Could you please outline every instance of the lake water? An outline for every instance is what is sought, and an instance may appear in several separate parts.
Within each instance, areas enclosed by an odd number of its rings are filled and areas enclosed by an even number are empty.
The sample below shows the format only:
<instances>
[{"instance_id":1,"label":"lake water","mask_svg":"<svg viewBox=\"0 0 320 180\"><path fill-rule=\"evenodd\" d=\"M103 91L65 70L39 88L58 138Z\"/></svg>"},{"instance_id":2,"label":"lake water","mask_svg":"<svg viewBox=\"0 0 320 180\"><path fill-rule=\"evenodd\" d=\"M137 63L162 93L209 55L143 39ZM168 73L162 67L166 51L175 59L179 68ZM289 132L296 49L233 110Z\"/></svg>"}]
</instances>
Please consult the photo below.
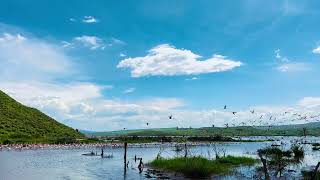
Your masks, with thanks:
<instances>
[{"instance_id":1,"label":"lake water","mask_svg":"<svg viewBox=\"0 0 320 180\"><path fill-rule=\"evenodd\" d=\"M25 179L23 180L52 179L112 179L116 180L123 179L131 180L132 179L147 179L144 172L140 174L137 168L138 162L134 163L134 156L142 157L144 163L153 160L159 152L161 146L161 156L166 157L173 157L177 155L172 145L167 144L151 147L128 147L128 153L129 167L125 176L123 166L123 148L104 148L105 154L113 154L114 158L110 159L102 158L99 156L83 156L81 154L93 151L100 153L101 149L90 148L72 149L44 149L16 151L8 151L6 150L0 151L0 180L10 180ZM283 146L290 147L290 142L297 140L306 140L310 142L320 142L320 139L315 137L300 138L296 137L285 137L287 138L275 137L279 140L275 142L267 142L215 143L215 145L209 145L194 146L189 148L189 154L214 157L213 146L220 150L224 149L227 155L234 155L238 156L243 155L255 157L257 149L271 145L273 143L279 143L283 142ZM303 162L297 167L290 167L299 169L314 165L320 160L320 151L312 151L312 145L303 145L306 154ZM254 174L254 168L241 167L236 169L242 178L251 179ZM233 175L221 179L236 179Z\"/></svg>"}]
</instances>

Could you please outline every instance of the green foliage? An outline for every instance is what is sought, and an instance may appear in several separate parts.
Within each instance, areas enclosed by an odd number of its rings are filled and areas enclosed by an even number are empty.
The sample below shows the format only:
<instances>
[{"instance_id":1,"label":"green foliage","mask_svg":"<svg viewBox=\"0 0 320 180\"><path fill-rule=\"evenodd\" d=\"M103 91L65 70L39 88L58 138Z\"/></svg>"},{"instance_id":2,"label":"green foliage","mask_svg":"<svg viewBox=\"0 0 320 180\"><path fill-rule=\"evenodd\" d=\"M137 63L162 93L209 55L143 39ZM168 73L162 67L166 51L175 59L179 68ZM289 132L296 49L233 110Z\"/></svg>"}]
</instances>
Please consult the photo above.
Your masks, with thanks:
<instances>
[{"instance_id":1,"label":"green foliage","mask_svg":"<svg viewBox=\"0 0 320 180\"><path fill-rule=\"evenodd\" d=\"M292 144L291 150L293 153L295 158L299 158L304 157L304 151L303 147L295 144L293 146Z\"/></svg>"},{"instance_id":2,"label":"green foliage","mask_svg":"<svg viewBox=\"0 0 320 180\"><path fill-rule=\"evenodd\" d=\"M248 157L241 157L229 156L225 156L227 157L222 157L216 160L218 162L223 164L240 165L252 165L256 163L256 160L252 158Z\"/></svg>"},{"instance_id":3,"label":"green foliage","mask_svg":"<svg viewBox=\"0 0 320 180\"><path fill-rule=\"evenodd\" d=\"M16 101L1 91L0 92L0 143L11 143L9 144L16 143L69 143L74 142L76 138L80 138L84 137L82 134L69 127L62 124L58 122L36 109L25 106Z\"/></svg>"},{"instance_id":4,"label":"green foliage","mask_svg":"<svg viewBox=\"0 0 320 180\"><path fill-rule=\"evenodd\" d=\"M312 178L314 174L315 173L311 170L307 171L309 170L302 170L301 172L304 180L312 180ZM320 172L318 171L317 171L315 176L315 180L320 180Z\"/></svg>"},{"instance_id":5,"label":"green foliage","mask_svg":"<svg viewBox=\"0 0 320 180\"><path fill-rule=\"evenodd\" d=\"M302 159L303 161L304 156L304 152L303 148L298 145L294 144L296 145L292 145L290 150L283 150L277 147L268 147L261 149L258 150L258 155L260 158L264 167L265 168L262 168L265 173L266 174L270 174L269 172L273 171L273 177L277 177L279 173L281 178L282 173L288 165L293 164L297 164L301 162Z\"/></svg>"},{"instance_id":6,"label":"green foliage","mask_svg":"<svg viewBox=\"0 0 320 180\"><path fill-rule=\"evenodd\" d=\"M189 129L191 128L162 128L148 129L126 130L106 132L99 132L89 133L89 135L100 136L125 136L123 135L132 136L219 136L223 137L230 136L302 136L301 129L299 129L297 125L289 125L285 126L278 126L280 127L275 126L270 128L262 126L260 127L256 127L244 126L224 128L220 127L213 127L195 128ZM316 136L320 136L320 125L313 123L311 127L308 127L308 135Z\"/></svg>"},{"instance_id":7,"label":"green foliage","mask_svg":"<svg viewBox=\"0 0 320 180\"><path fill-rule=\"evenodd\" d=\"M193 157L186 157L188 158L179 157L170 159L166 159L160 158L152 161L150 164L152 167L181 173L188 177L199 178L208 177L213 174L225 174L231 172L231 167L239 165L251 165L255 163L254 159L246 157L237 157L229 156L215 160L209 160L202 157L197 156Z\"/></svg>"}]
</instances>

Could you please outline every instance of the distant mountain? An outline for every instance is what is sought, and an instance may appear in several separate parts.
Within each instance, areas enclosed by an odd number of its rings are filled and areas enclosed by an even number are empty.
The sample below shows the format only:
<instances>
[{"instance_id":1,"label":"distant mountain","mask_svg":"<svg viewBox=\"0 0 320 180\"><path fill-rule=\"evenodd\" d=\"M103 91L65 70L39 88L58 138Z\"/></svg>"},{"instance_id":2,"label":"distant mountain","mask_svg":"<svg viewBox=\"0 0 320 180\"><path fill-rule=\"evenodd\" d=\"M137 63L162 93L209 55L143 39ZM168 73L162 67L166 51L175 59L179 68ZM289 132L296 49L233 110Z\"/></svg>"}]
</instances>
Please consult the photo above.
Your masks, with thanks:
<instances>
[{"instance_id":1,"label":"distant mountain","mask_svg":"<svg viewBox=\"0 0 320 180\"><path fill-rule=\"evenodd\" d=\"M34 108L27 107L16 101L0 90L0 143L37 143L41 142L52 143L64 142L70 140L84 137L84 135L69 127L58 122L45 114Z\"/></svg>"},{"instance_id":2,"label":"distant mountain","mask_svg":"<svg viewBox=\"0 0 320 180\"><path fill-rule=\"evenodd\" d=\"M254 127L248 126L242 126L225 128L221 127L213 127L191 128L166 128L144 129L126 130L103 132L94 132L87 135L94 136L122 136L126 135L131 136L188 136L211 136L215 135L234 136L303 136L303 128L307 128L306 133L307 135L320 136L320 122L314 122L312 123L303 124L287 125L283 125L270 127L264 126L258 126Z\"/></svg>"}]
</instances>

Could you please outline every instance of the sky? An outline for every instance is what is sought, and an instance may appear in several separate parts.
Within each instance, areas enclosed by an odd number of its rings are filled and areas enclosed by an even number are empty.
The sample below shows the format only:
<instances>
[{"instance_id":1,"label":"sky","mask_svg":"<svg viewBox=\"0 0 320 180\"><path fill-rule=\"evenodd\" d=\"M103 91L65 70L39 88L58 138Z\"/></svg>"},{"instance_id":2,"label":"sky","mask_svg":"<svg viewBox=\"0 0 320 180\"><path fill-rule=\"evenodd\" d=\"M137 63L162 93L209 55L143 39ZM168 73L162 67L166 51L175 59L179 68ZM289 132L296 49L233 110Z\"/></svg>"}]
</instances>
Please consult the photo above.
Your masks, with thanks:
<instances>
[{"instance_id":1,"label":"sky","mask_svg":"<svg viewBox=\"0 0 320 180\"><path fill-rule=\"evenodd\" d=\"M20 0L1 1L0 10L0 89L22 103L39 109L57 120L74 128L97 131L105 131L127 129L167 127L195 127L235 125L269 125L302 123L316 121L320 110L320 36L319 13L320 2L316 0L299 1L295 0L241 0L237 1L227 0L209 1L183 0L139 1L130 0L92 1L79 0L61 1L36 0L31 2ZM301 118L296 118L293 114L299 114Z\"/></svg>"}]
</instances>

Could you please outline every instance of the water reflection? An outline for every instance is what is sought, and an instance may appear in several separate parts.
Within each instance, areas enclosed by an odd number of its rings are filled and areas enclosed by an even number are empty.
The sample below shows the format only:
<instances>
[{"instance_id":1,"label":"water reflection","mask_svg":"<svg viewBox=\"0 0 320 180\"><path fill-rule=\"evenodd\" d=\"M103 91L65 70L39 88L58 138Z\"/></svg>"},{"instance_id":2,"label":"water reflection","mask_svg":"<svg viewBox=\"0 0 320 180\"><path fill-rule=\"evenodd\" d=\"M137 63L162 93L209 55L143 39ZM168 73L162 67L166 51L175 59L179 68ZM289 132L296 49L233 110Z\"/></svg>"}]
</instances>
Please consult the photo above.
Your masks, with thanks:
<instances>
[{"instance_id":1,"label":"water reflection","mask_svg":"<svg viewBox=\"0 0 320 180\"><path fill-rule=\"evenodd\" d=\"M139 174L139 167L140 160L135 161L135 157L141 157L144 164L156 158L159 153L164 157L172 157L185 154L183 151L179 152L175 151L175 145L166 144L156 147L128 147L127 158L128 163L126 173L124 173L123 148L104 148L104 154L113 154L113 158L102 158L99 156L82 156L81 154L92 151L101 151L101 149L84 148L80 149L46 149L18 151L0 151L0 169L1 179L11 180L20 179L32 180L35 179L123 179L129 180L134 179L147 179L143 172ZM238 142L232 143L219 143L197 146L188 147L188 154L195 155L199 155L210 158L214 158L214 148L223 149L227 155L245 155L257 158L256 151L258 149L269 146L274 143L278 143L285 147L290 147L292 142L298 141L320 142L320 139L316 137L307 137L306 139L298 137L276 137L277 141L273 142L248 142L242 143ZM289 169L299 169L317 164L320 159L320 155L319 151L312 151L312 146L308 144L303 144L305 151L305 159L299 164L294 165ZM254 175L254 167L241 167L237 169L240 175L251 179ZM253 139L271 138L269 137L255 137ZM296 175L299 175L300 171L296 171ZM146 167L142 169L146 172ZM233 177L224 177L227 179Z\"/></svg>"}]
</instances>

